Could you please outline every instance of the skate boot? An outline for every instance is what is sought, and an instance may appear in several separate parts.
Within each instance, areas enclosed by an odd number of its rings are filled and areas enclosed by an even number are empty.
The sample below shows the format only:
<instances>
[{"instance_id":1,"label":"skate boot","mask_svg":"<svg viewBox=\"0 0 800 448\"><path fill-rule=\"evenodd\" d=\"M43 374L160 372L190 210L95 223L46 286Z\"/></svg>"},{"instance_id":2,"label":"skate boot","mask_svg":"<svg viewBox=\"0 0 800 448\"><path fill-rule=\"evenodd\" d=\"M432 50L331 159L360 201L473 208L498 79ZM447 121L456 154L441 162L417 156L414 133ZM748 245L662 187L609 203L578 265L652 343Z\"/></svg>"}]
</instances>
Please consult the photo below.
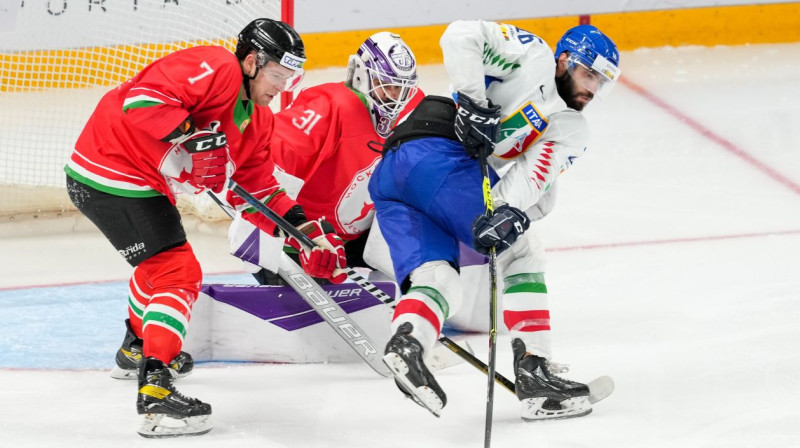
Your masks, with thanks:
<instances>
[{"instance_id":1,"label":"skate boot","mask_svg":"<svg viewBox=\"0 0 800 448\"><path fill-rule=\"evenodd\" d=\"M383 361L390 369L400 390L406 395L438 417L446 402L446 396L423 361L423 350L421 345L410 333L414 330L411 323L403 323L387 344Z\"/></svg>"},{"instance_id":2,"label":"skate boot","mask_svg":"<svg viewBox=\"0 0 800 448\"><path fill-rule=\"evenodd\" d=\"M130 320L126 318L126 334L122 344L116 355L116 365L111 372L111 377L116 379L133 380L138 377L138 371L141 364L143 341L135 335L130 324ZM172 361L169 365L173 372L178 378L182 378L190 374L193 368L193 359L188 353L181 351Z\"/></svg>"},{"instance_id":3,"label":"skate boot","mask_svg":"<svg viewBox=\"0 0 800 448\"><path fill-rule=\"evenodd\" d=\"M146 417L137 432L142 436L148 438L158 438L197 435L205 434L212 429L209 417L211 413L211 406L196 399L185 396L175 389L173 384L174 378L169 368L156 358L146 358L139 375L139 387L137 401L137 413Z\"/></svg>"},{"instance_id":4,"label":"skate boot","mask_svg":"<svg viewBox=\"0 0 800 448\"><path fill-rule=\"evenodd\" d=\"M545 358L532 355L526 356L526 349L523 341L515 338L512 342L514 361L516 395L522 403L522 419L529 421L578 417L589 414L592 410L591 404L589 400L589 389L587 385L558 377L552 373Z\"/></svg>"}]
</instances>

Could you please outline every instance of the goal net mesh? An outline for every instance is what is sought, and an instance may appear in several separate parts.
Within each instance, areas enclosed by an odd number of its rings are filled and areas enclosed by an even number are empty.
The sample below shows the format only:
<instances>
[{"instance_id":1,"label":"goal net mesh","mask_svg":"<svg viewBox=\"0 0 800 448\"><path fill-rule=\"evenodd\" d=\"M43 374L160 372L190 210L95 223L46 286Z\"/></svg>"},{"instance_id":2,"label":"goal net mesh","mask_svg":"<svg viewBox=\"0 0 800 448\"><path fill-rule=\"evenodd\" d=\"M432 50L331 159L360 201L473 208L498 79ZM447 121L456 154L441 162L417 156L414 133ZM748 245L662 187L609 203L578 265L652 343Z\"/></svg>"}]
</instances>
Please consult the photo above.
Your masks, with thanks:
<instances>
[{"instance_id":1,"label":"goal net mesh","mask_svg":"<svg viewBox=\"0 0 800 448\"><path fill-rule=\"evenodd\" d=\"M9 2L11 10L0 23L0 216L11 220L16 217L43 216L74 210L66 192L63 168L85 123L103 94L131 77L153 60L180 49L201 45L221 45L233 50L238 32L253 19L261 17L281 19L281 0L136 0L120 1L92 0L80 2L72 0ZM208 197L181 195L179 206L181 213L212 221L227 218Z\"/></svg>"}]
</instances>

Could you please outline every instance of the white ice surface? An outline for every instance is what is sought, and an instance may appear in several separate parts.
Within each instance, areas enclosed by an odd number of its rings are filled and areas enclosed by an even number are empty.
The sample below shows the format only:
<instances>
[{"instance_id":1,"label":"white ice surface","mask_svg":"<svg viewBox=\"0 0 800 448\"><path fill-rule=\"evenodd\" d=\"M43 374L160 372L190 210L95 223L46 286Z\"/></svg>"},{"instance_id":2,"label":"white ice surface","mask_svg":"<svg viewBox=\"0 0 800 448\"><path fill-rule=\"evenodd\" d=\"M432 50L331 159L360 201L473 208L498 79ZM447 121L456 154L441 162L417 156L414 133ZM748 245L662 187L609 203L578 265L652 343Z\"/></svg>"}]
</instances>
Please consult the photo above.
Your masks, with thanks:
<instances>
[{"instance_id":1,"label":"white ice surface","mask_svg":"<svg viewBox=\"0 0 800 448\"><path fill-rule=\"evenodd\" d=\"M571 364L570 378L586 380L605 373L616 379L617 391L585 418L532 424L520 421L518 401L501 387L495 390L493 447L675 448L800 447L800 306L800 87L800 44L641 50L622 54L623 78L644 89L645 95L622 83L608 100L585 111L593 130L590 149L563 178L556 212L538 225L550 251L548 276L556 360ZM448 395L448 404L439 420L403 398L390 381L377 378L365 365L202 365L178 384L182 391L212 404L215 429L206 436L162 442L145 440L136 435L135 385L109 379L107 370L73 371L0 368L0 447L136 447L166 445L172 447L482 447L487 380L466 364L442 372L437 377ZM87 233L0 240L0 288L81 282L124 280L131 270L100 236ZM239 271L222 238L194 235L190 239L200 255L206 273ZM423 86L428 93L444 93L447 83L441 67L421 67ZM499 337L498 370L512 378L509 340ZM89 332L94 323L78 315L63 316L76 333ZM305 81L311 84L342 77L341 69L311 73ZM479 357L486 359L488 338L484 335L466 336ZM4 291L0 290L0 325L19 325L4 319ZM668 113L658 100L675 109ZM0 340L0 353L10 348Z\"/></svg>"}]
</instances>

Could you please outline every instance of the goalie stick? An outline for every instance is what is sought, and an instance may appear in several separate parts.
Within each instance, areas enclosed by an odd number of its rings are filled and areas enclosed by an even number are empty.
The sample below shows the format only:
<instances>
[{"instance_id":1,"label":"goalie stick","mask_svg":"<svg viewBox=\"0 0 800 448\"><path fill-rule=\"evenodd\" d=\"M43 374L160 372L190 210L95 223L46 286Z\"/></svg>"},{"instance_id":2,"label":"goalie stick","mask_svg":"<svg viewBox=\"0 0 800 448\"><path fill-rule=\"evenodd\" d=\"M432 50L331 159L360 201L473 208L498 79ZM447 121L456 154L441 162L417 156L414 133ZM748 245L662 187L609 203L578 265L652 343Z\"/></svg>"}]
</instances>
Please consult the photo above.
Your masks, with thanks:
<instances>
[{"instance_id":1,"label":"goalie stick","mask_svg":"<svg viewBox=\"0 0 800 448\"><path fill-rule=\"evenodd\" d=\"M369 366L383 377L387 377L391 375L388 369L383 362L379 352L369 336L352 320L350 315L344 311L338 303L334 300L286 254L282 252L279 266L278 273L324 321L332 327L336 332ZM270 211L267 207L236 184L231 181L232 185L247 194L252 201L237 191L239 195L258 210L271 218L262 208ZM233 212L212 193L208 195L231 217ZM384 295L389 296L379 290Z\"/></svg>"},{"instance_id":2,"label":"goalie stick","mask_svg":"<svg viewBox=\"0 0 800 448\"><path fill-rule=\"evenodd\" d=\"M283 230L289 232L293 230L300 234L298 240L310 247L317 246L306 235L296 229L284 219L237 184L235 184L239 191L230 188L243 199L270 218L276 218L273 222ZM439 342L468 363L485 374L488 374L488 368L485 363L473 355L471 350L461 346L446 336L440 336ZM589 402L595 403L609 396L614 390L614 382L608 376L602 376L588 383L590 393ZM388 306L394 300L370 282L351 269L348 269L362 281L356 283ZM515 383L495 370L494 377L496 382L511 393L516 395ZM232 218L231 207L223 203L213 193L209 192L209 196ZM441 366L430 366L437 369L448 367L446 364ZM296 263L289 259L295 267L299 268ZM279 270L278 275L284 276ZM289 281L290 286L295 284ZM313 278L308 279L313 282Z\"/></svg>"},{"instance_id":3,"label":"goalie stick","mask_svg":"<svg viewBox=\"0 0 800 448\"><path fill-rule=\"evenodd\" d=\"M381 355L369 337L333 299L285 253L281 253L281 257L278 274L326 321L371 368L384 377L388 377L390 372L382 360Z\"/></svg>"},{"instance_id":4,"label":"goalie stick","mask_svg":"<svg viewBox=\"0 0 800 448\"><path fill-rule=\"evenodd\" d=\"M475 356L469 346L465 348L446 336L440 336L439 342L462 359L483 373L488 374L488 366ZM588 383L590 391L590 402L595 403L609 396L614 391L614 384L610 377L602 376ZM380 300L389 305L393 300L367 280L358 275L369 288L359 283L361 287L370 292ZM516 394L514 383L498 372L494 372L495 381L511 393ZM235 213L230 205L224 204L214 193L208 192L209 196L222 208L229 217L233 218ZM439 370L453 365L442 359L436 361L439 365L430 365L431 369ZM288 228L294 228L281 217L270 210L269 215L279 216ZM386 301L371 291L376 290L390 300ZM246 191L242 189L243 193L250 196L265 208L269 210L265 205L260 203ZM279 272L280 277L285 277ZM434 358L436 353L431 353ZM289 281L290 285L295 284Z\"/></svg>"},{"instance_id":5,"label":"goalie stick","mask_svg":"<svg viewBox=\"0 0 800 448\"><path fill-rule=\"evenodd\" d=\"M276 224L282 231L296 239L304 245L311 249L318 246L309 237L293 226L281 216L265 205L236 183L231 181L230 189ZM386 294L352 269L346 267L342 268L349 278L378 299L387 304L392 303L394 299Z\"/></svg>"}]
</instances>

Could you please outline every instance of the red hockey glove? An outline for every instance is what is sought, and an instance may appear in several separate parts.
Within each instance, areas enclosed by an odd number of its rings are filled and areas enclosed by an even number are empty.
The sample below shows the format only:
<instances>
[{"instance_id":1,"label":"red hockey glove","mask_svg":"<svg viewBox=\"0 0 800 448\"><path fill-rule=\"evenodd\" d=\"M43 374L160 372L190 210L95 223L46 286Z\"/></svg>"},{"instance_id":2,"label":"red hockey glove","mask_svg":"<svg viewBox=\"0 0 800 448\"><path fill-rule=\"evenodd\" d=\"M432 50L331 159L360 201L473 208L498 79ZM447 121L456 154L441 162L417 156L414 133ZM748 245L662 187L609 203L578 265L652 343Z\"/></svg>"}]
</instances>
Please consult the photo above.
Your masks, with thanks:
<instances>
[{"instance_id":1,"label":"red hockey glove","mask_svg":"<svg viewBox=\"0 0 800 448\"><path fill-rule=\"evenodd\" d=\"M220 122L212 122L209 128L199 130L188 136L180 142L179 146L192 156L192 165L190 182L198 187L211 189L215 193L222 193L226 180L226 165L228 158L228 146L226 136L223 132L216 132Z\"/></svg>"},{"instance_id":2,"label":"red hockey glove","mask_svg":"<svg viewBox=\"0 0 800 448\"><path fill-rule=\"evenodd\" d=\"M302 267L306 273L313 277L327 279L336 284L340 284L348 277L343 269L347 264L343 240L334 233L330 224L322 220L306 222L296 227L319 246L311 250L302 246L298 240L290 236L286 240L288 244L298 250Z\"/></svg>"}]
</instances>

